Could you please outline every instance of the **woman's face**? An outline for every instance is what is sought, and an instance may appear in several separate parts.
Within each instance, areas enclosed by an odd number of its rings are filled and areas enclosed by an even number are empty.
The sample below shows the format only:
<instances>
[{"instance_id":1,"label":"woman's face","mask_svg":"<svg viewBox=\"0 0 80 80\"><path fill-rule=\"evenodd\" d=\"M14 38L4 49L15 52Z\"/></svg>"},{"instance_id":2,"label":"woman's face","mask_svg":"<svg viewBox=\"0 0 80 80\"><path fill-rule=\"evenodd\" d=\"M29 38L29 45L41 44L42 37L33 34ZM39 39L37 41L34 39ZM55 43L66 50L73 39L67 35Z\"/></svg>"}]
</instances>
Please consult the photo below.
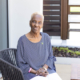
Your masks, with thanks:
<instances>
[{"instance_id":1,"label":"woman's face","mask_svg":"<svg viewBox=\"0 0 80 80\"><path fill-rule=\"evenodd\" d=\"M40 33L40 29L42 28L43 24L43 20L42 16L38 15L34 15L30 22L31 30L32 32L36 33Z\"/></svg>"}]
</instances>

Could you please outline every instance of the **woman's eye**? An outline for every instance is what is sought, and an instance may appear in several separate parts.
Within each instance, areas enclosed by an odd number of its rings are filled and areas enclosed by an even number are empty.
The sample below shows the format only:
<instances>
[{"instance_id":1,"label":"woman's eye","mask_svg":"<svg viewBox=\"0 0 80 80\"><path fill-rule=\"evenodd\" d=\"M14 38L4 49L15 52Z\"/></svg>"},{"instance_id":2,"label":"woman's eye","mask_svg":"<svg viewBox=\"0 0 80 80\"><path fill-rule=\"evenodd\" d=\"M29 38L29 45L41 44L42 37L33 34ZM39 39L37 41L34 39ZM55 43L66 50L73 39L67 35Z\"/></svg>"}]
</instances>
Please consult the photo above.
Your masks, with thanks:
<instances>
[{"instance_id":1,"label":"woman's eye","mask_svg":"<svg viewBox=\"0 0 80 80\"><path fill-rule=\"evenodd\" d=\"M36 21L31 21L34 23L36 23Z\"/></svg>"},{"instance_id":2,"label":"woman's eye","mask_svg":"<svg viewBox=\"0 0 80 80\"><path fill-rule=\"evenodd\" d=\"M41 24L41 22L38 23Z\"/></svg>"}]
</instances>

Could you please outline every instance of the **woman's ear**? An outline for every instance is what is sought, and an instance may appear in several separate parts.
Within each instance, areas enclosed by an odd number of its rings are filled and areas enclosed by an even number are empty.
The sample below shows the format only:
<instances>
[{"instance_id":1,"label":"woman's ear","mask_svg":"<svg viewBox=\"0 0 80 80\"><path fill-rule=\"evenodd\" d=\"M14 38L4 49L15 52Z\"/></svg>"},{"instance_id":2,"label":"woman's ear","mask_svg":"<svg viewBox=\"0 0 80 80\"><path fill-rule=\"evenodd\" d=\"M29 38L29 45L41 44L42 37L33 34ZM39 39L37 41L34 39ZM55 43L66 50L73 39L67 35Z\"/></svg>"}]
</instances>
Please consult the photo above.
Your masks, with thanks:
<instances>
[{"instance_id":1,"label":"woman's ear","mask_svg":"<svg viewBox=\"0 0 80 80\"><path fill-rule=\"evenodd\" d=\"M43 21L42 23L42 29L43 27Z\"/></svg>"},{"instance_id":2,"label":"woman's ear","mask_svg":"<svg viewBox=\"0 0 80 80\"><path fill-rule=\"evenodd\" d=\"M45 23L42 23L42 27L43 29L43 24Z\"/></svg>"},{"instance_id":3,"label":"woman's ear","mask_svg":"<svg viewBox=\"0 0 80 80\"><path fill-rule=\"evenodd\" d=\"M31 26L31 19L29 22L30 28Z\"/></svg>"}]
</instances>

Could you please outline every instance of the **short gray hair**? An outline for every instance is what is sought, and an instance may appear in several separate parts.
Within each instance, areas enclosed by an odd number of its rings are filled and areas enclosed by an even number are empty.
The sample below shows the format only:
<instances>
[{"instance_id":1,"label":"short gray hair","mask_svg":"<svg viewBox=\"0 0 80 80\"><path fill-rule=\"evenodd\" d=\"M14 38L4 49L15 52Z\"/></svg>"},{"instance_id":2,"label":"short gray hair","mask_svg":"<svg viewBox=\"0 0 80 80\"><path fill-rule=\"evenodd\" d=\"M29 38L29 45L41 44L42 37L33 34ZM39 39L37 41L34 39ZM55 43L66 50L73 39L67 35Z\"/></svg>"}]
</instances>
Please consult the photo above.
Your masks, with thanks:
<instances>
[{"instance_id":1,"label":"short gray hair","mask_svg":"<svg viewBox=\"0 0 80 80\"><path fill-rule=\"evenodd\" d=\"M43 19L44 22L44 15L38 12L34 12L31 16L31 21L32 19L35 15L40 15Z\"/></svg>"}]
</instances>

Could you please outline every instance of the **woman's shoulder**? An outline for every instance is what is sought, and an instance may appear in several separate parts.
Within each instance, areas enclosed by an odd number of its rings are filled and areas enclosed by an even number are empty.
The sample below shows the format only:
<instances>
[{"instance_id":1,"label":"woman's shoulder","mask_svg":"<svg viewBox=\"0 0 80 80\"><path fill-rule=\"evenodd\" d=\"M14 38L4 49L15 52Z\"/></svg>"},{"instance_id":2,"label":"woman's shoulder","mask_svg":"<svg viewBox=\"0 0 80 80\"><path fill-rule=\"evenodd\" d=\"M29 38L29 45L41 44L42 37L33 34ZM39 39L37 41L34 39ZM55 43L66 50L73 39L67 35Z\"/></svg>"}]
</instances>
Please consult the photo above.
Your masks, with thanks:
<instances>
[{"instance_id":1,"label":"woman's shoulder","mask_svg":"<svg viewBox=\"0 0 80 80\"><path fill-rule=\"evenodd\" d=\"M43 32L41 32L45 39L46 38L50 38L50 37L47 33Z\"/></svg>"},{"instance_id":2,"label":"woman's shoulder","mask_svg":"<svg viewBox=\"0 0 80 80\"><path fill-rule=\"evenodd\" d=\"M18 42L19 42L23 41L25 35L23 35L19 37Z\"/></svg>"}]
</instances>

